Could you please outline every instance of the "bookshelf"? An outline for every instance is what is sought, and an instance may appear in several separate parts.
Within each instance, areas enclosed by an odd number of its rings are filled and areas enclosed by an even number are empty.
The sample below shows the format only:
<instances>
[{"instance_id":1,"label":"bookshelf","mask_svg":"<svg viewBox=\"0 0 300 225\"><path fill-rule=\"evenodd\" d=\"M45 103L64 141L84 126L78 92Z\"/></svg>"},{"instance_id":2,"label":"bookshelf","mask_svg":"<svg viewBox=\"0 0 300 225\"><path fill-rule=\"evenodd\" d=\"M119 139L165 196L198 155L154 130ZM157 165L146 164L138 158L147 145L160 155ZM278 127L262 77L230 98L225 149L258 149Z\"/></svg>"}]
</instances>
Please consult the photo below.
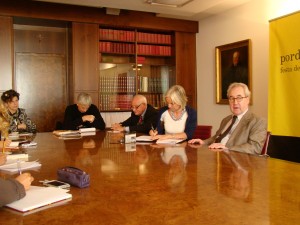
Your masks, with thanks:
<instances>
[{"instance_id":1,"label":"bookshelf","mask_svg":"<svg viewBox=\"0 0 300 225\"><path fill-rule=\"evenodd\" d=\"M174 48L173 44L174 35L171 33L140 31L136 29L127 29L106 28L99 27L99 53L100 57L99 70L99 105L101 111L130 111L132 97L136 94L142 94L146 96L149 104L157 108L163 107L163 95L171 85L175 84L176 80L174 61Z\"/></svg>"}]
</instances>

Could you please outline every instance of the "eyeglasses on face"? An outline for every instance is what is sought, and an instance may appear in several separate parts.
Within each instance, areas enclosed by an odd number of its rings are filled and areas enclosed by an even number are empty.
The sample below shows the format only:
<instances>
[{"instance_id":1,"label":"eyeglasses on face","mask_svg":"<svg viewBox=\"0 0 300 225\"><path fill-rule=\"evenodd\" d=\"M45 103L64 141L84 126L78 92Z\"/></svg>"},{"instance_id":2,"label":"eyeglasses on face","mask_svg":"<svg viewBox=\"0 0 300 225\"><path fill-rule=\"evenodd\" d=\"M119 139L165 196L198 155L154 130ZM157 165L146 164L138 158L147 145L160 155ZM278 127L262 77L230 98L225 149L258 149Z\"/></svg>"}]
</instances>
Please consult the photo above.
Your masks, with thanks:
<instances>
[{"instance_id":1,"label":"eyeglasses on face","mask_svg":"<svg viewBox=\"0 0 300 225\"><path fill-rule=\"evenodd\" d=\"M131 106L132 111L133 110L137 110L143 103L141 103L137 106Z\"/></svg>"},{"instance_id":2,"label":"eyeglasses on face","mask_svg":"<svg viewBox=\"0 0 300 225\"><path fill-rule=\"evenodd\" d=\"M249 97L247 96L243 97L241 96L233 97L231 96L228 98L229 102L233 103L231 102L234 102L236 99L237 102L241 102L243 99Z\"/></svg>"}]
</instances>

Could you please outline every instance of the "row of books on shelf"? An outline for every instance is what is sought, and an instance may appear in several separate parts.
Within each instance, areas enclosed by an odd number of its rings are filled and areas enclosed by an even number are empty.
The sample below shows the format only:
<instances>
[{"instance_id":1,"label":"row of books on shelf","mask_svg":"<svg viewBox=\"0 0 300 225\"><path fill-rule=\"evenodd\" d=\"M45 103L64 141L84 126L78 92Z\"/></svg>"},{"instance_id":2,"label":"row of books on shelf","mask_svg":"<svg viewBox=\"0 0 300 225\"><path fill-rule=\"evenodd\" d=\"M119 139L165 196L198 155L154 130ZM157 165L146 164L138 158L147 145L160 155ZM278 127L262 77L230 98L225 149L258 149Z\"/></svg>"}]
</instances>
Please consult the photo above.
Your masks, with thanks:
<instances>
[{"instance_id":1,"label":"row of books on shelf","mask_svg":"<svg viewBox=\"0 0 300 225\"><path fill-rule=\"evenodd\" d=\"M100 91L103 92L131 92L131 93L136 91L136 85L135 87L136 79L136 78L132 76L127 76L126 73L125 74L121 74L118 76L100 76Z\"/></svg>"},{"instance_id":2,"label":"row of books on shelf","mask_svg":"<svg viewBox=\"0 0 300 225\"><path fill-rule=\"evenodd\" d=\"M110 29L102 28L99 30L99 34L100 40L108 40L121 41L134 42L135 40L135 31L126 30L122 30ZM136 38L137 42L151 43L158 44L171 44L171 35L169 34L148 33L145 32L137 32L136 34Z\"/></svg>"},{"instance_id":3,"label":"row of books on shelf","mask_svg":"<svg viewBox=\"0 0 300 225\"><path fill-rule=\"evenodd\" d=\"M100 96L100 111L105 111L124 110L131 110L131 104L133 96L134 95L108 95L104 94ZM164 103L163 94L142 94L147 98L148 104L149 104L153 106L153 107L160 108L165 105Z\"/></svg>"},{"instance_id":4,"label":"row of books on shelf","mask_svg":"<svg viewBox=\"0 0 300 225\"><path fill-rule=\"evenodd\" d=\"M143 32L137 32L137 42L153 43L160 44L171 44L171 35L167 34L148 33Z\"/></svg>"},{"instance_id":5,"label":"row of books on shelf","mask_svg":"<svg viewBox=\"0 0 300 225\"><path fill-rule=\"evenodd\" d=\"M134 95L127 94L121 95L117 95L101 94L100 97L100 109L101 111L114 110L130 110L131 108L131 104L133 96Z\"/></svg>"},{"instance_id":6,"label":"row of books on shelf","mask_svg":"<svg viewBox=\"0 0 300 225\"><path fill-rule=\"evenodd\" d=\"M108 53L129 54L135 54L135 46L134 44L124 43L119 43L103 41L99 43L99 51L102 52ZM171 46L152 45L144 44L138 44L137 47L137 54L148 55L172 56Z\"/></svg>"},{"instance_id":7,"label":"row of books on shelf","mask_svg":"<svg viewBox=\"0 0 300 225\"><path fill-rule=\"evenodd\" d=\"M103 93L134 93L136 90L136 78L133 76L128 76L124 73L117 76L100 76L100 91ZM138 92L142 92L161 93L165 92L168 88L169 87L169 83L168 79L163 79L160 77L151 77L138 75L137 78L137 88Z\"/></svg>"},{"instance_id":8,"label":"row of books on shelf","mask_svg":"<svg viewBox=\"0 0 300 225\"><path fill-rule=\"evenodd\" d=\"M108 42L104 41L99 43L99 51L102 52L112 53L127 54L135 54L135 46L134 44L124 43L120 43Z\"/></svg>"},{"instance_id":9,"label":"row of books on shelf","mask_svg":"<svg viewBox=\"0 0 300 225\"><path fill-rule=\"evenodd\" d=\"M166 46L152 45L142 44L138 44L137 47L137 54L148 55L156 55L167 56L171 56L172 52L171 51L171 46Z\"/></svg>"},{"instance_id":10,"label":"row of books on shelf","mask_svg":"<svg viewBox=\"0 0 300 225\"><path fill-rule=\"evenodd\" d=\"M135 31L125 30L106 29L101 28L99 31L100 40L110 40L123 41L134 42L135 40Z\"/></svg>"},{"instance_id":11,"label":"row of books on shelf","mask_svg":"<svg viewBox=\"0 0 300 225\"><path fill-rule=\"evenodd\" d=\"M137 84L138 92L142 92L161 93L165 92L168 88L169 86L169 82L167 79L163 79L160 77L154 77L142 76L138 75L137 80L138 78Z\"/></svg>"}]
</instances>

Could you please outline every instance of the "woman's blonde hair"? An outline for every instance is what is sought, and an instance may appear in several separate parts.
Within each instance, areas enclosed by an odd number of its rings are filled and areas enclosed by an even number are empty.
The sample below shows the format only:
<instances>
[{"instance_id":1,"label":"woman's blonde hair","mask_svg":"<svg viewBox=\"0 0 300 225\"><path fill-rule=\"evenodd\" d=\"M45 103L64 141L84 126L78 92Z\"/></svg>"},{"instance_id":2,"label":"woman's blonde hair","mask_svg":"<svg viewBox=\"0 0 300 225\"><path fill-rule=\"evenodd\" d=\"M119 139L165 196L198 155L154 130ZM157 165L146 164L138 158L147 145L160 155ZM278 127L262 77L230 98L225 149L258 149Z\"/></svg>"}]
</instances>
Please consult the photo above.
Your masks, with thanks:
<instances>
[{"instance_id":1,"label":"woman's blonde hair","mask_svg":"<svg viewBox=\"0 0 300 225\"><path fill-rule=\"evenodd\" d=\"M2 101L0 101L0 127L1 135L5 137L8 137L8 129L10 125L9 120L9 116L7 110Z\"/></svg>"},{"instance_id":2,"label":"woman's blonde hair","mask_svg":"<svg viewBox=\"0 0 300 225\"><path fill-rule=\"evenodd\" d=\"M165 95L165 98L168 97L173 101L171 102L178 104L176 105L180 105L183 110L186 106L188 100L186 94L186 93L183 87L179 85L174 85L169 89Z\"/></svg>"}]
</instances>

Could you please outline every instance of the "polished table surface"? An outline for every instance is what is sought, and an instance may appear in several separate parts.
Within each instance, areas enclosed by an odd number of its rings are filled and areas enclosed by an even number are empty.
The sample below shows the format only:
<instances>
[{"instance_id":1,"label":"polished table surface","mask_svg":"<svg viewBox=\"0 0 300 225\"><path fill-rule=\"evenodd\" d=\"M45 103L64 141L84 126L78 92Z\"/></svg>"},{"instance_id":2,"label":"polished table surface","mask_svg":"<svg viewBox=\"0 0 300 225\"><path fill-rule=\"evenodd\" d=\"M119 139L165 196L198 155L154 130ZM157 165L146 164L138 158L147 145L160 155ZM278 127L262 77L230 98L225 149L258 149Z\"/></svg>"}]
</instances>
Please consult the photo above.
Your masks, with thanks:
<instances>
[{"instance_id":1,"label":"polished table surface","mask_svg":"<svg viewBox=\"0 0 300 225\"><path fill-rule=\"evenodd\" d=\"M116 134L99 130L95 136L90 136L75 140L63 140L59 139L51 133L38 133L34 140L37 144L37 148L27 149L31 160L39 159L43 166L37 171L30 171L35 178L33 185L41 185L38 180L51 179L56 179L56 172L58 168L66 166L74 166L82 169L89 173L91 178L91 187L82 189L71 187L72 200L65 204L47 209L27 215L17 214L4 207L0 209L0 225L26 225L45 224L50 225L61 224L96 225L103 224L118 225L129 224L144 225L177 224L181 225L202 224L254 225L275 224L283 225L300 223L300 164L276 159L233 152L216 152L200 146L190 146L185 142L180 144L167 146L152 144L125 144L119 143L123 134ZM0 172L1 177L10 177L10 175Z\"/></svg>"}]
</instances>

